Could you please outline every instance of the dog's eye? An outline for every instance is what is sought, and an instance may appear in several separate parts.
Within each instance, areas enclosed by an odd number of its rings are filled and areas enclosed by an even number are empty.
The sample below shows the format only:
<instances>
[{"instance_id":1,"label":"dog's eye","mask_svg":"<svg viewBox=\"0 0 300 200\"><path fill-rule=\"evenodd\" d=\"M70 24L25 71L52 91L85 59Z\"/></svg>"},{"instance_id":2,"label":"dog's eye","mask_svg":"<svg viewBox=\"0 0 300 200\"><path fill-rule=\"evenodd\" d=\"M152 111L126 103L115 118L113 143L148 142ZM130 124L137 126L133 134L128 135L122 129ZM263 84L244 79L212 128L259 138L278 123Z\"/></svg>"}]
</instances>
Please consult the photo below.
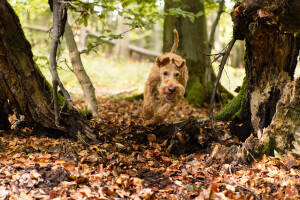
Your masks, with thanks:
<instances>
[{"instance_id":1,"label":"dog's eye","mask_svg":"<svg viewBox=\"0 0 300 200\"><path fill-rule=\"evenodd\" d=\"M178 77L180 74L179 73L175 73L175 77Z\"/></svg>"},{"instance_id":2,"label":"dog's eye","mask_svg":"<svg viewBox=\"0 0 300 200\"><path fill-rule=\"evenodd\" d=\"M166 72L164 72L163 75L166 76L169 74Z\"/></svg>"}]
</instances>

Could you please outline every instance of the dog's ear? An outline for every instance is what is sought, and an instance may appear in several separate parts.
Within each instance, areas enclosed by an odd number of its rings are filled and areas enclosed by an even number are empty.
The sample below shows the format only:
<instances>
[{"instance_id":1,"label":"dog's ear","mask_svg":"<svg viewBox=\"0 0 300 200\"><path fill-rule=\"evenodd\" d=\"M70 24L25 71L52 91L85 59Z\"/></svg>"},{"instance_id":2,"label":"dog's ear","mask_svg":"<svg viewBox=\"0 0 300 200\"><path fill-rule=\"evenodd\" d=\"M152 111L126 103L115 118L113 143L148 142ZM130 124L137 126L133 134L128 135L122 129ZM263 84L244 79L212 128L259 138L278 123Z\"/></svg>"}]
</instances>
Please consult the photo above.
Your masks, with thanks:
<instances>
[{"instance_id":1,"label":"dog's ear","mask_svg":"<svg viewBox=\"0 0 300 200\"><path fill-rule=\"evenodd\" d=\"M170 58L169 57L161 58L163 57L159 57L156 59L156 63L158 67L161 67L169 63L170 62Z\"/></svg>"},{"instance_id":2,"label":"dog's ear","mask_svg":"<svg viewBox=\"0 0 300 200\"><path fill-rule=\"evenodd\" d=\"M183 66L184 66L185 62L185 60L183 59L174 59L174 62L177 67L180 68Z\"/></svg>"}]
</instances>

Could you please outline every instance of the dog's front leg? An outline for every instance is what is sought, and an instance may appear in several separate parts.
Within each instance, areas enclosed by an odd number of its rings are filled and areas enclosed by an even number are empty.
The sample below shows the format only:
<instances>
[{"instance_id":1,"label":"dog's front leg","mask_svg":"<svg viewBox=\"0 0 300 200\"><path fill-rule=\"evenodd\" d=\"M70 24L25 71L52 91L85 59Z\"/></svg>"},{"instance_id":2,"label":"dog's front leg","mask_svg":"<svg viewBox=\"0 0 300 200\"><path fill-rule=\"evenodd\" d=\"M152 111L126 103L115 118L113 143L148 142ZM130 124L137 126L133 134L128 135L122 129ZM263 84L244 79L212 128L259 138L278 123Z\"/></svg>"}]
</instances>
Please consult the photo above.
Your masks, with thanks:
<instances>
[{"instance_id":1,"label":"dog's front leg","mask_svg":"<svg viewBox=\"0 0 300 200\"><path fill-rule=\"evenodd\" d=\"M143 109L143 113L145 120L150 120L152 117L153 119L155 107L155 101L154 96L151 92L151 87L150 85L146 85L144 93L144 98Z\"/></svg>"},{"instance_id":2,"label":"dog's front leg","mask_svg":"<svg viewBox=\"0 0 300 200\"><path fill-rule=\"evenodd\" d=\"M163 123L166 117L169 112L173 107L173 105L168 103L163 104L161 107L159 107L157 108L154 114L154 122L158 124L159 124Z\"/></svg>"}]
</instances>

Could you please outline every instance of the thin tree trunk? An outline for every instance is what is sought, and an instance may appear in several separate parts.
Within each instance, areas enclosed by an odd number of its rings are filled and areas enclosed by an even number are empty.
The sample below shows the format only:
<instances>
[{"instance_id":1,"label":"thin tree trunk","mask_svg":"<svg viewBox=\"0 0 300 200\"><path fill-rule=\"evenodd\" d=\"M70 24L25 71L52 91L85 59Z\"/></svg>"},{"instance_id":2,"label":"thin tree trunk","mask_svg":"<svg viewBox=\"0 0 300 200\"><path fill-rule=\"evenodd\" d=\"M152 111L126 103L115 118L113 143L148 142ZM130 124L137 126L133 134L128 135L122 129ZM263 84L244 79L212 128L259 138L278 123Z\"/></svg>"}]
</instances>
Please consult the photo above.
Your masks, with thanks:
<instances>
[{"instance_id":1,"label":"thin tree trunk","mask_svg":"<svg viewBox=\"0 0 300 200\"><path fill-rule=\"evenodd\" d=\"M209 54L211 54L211 51L214 47L215 34L217 26L219 23L220 18L222 13L224 12L224 8L225 0L221 0L219 3L219 7L216 18L215 19L211 27L210 35L209 40Z\"/></svg>"},{"instance_id":2,"label":"thin tree trunk","mask_svg":"<svg viewBox=\"0 0 300 200\"><path fill-rule=\"evenodd\" d=\"M160 27L158 22L154 24L153 27L154 34L153 35L154 42L155 48L154 48L156 52L161 52L162 48L161 44L162 44L160 37Z\"/></svg>"},{"instance_id":3,"label":"thin tree trunk","mask_svg":"<svg viewBox=\"0 0 300 200\"><path fill-rule=\"evenodd\" d=\"M86 48L86 41L87 33L86 28L83 23L82 25L81 23L80 28L80 40L79 51L81 51ZM68 26L70 26L69 24ZM67 27L67 24L66 25ZM73 36L73 33L72 34ZM74 39L74 36L73 37Z\"/></svg>"},{"instance_id":4,"label":"thin tree trunk","mask_svg":"<svg viewBox=\"0 0 300 200\"><path fill-rule=\"evenodd\" d=\"M128 59L129 55L129 44L130 40L129 33L130 32L123 34L123 38L122 39L114 40L116 41L114 49L114 57L120 59ZM116 33L119 34L120 34L126 31L126 30L130 28L128 26L124 24L125 22L126 24L127 20L120 16L118 16L117 26L117 30Z\"/></svg>"},{"instance_id":5,"label":"thin tree trunk","mask_svg":"<svg viewBox=\"0 0 300 200\"><path fill-rule=\"evenodd\" d=\"M94 117L98 117L98 109L97 100L95 94L95 89L92 83L83 66L81 59L80 54L77 48L77 44L76 44L72 30L69 24L70 23L66 23L65 32L66 42L69 49L69 54L70 58L73 68L74 73L76 76L83 91L84 95L85 103L86 103L89 110L91 110Z\"/></svg>"}]
</instances>

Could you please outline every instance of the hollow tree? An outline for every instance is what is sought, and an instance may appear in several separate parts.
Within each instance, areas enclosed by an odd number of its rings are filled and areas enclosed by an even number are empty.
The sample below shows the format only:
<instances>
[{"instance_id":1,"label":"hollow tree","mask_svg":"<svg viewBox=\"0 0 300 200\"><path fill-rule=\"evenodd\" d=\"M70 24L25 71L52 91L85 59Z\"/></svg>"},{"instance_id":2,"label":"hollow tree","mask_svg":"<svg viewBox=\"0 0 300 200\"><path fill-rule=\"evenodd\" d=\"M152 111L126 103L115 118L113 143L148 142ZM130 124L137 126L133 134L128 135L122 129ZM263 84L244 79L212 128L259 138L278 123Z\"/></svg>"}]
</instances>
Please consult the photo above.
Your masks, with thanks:
<instances>
[{"instance_id":1,"label":"hollow tree","mask_svg":"<svg viewBox=\"0 0 300 200\"><path fill-rule=\"evenodd\" d=\"M13 9L6 0L1 0L0 3L0 113L4 113L6 120L8 115L6 107L9 106L19 114L24 115L27 123L33 127L41 129L45 132L57 137L64 135L75 139L79 139L85 143L96 142L96 137L93 133L93 129L84 117L80 115L77 111L66 108L60 108L60 127L55 124L55 115L53 107L52 87L38 69L34 62L30 44L26 39L19 20ZM65 103L64 98L60 95L60 106ZM7 120L1 128L8 128Z\"/></svg>"},{"instance_id":2,"label":"hollow tree","mask_svg":"<svg viewBox=\"0 0 300 200\"><path fill-rule=\"evenodd\" d=\"M232 130L239 136L243 131L246 137L253 132L260 140L260 153L273 154L274 150L281 153L292 152L300 155L300 135L299 131L300 125L300 97L299 78L294 81L294 73L297 63L297 58L299 54L300 44L300 39L299 35L300 29L300 2L296 0L283 0L279 1L267 0L245 0L244 2L236 5L232 15L232 20L234 23L233 31L235 39L240 40L245 40L246 48L245 56L246 72L246 76L240 91L238 95L218 114L217 119L224 120L234 120L231 124Z\"/></svg>"}]
</instances>

